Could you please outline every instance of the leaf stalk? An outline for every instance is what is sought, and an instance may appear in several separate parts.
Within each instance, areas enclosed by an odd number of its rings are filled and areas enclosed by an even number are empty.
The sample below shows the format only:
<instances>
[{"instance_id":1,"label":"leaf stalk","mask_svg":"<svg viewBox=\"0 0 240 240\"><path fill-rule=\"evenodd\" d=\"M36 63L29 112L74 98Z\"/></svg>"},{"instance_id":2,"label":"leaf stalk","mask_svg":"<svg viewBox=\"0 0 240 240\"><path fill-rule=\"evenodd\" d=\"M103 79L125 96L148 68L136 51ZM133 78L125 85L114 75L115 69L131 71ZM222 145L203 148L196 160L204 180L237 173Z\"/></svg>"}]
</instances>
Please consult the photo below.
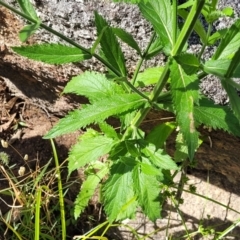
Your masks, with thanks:
<instances>
[{"instance_id":1,"label":"leaf stalk","mask_svg":"<svg viewBox=\"0 0 240 240\"><path fill-rule=\"evenodd\" d=\"M172 51L172 56L176 56L176 55L180 54L190 35L200 14L203 7L204 7L205 1L206 0L197 0L192 7L184 25L183 28L180 33L176 43Z\"/></svg>"}]
</instances>

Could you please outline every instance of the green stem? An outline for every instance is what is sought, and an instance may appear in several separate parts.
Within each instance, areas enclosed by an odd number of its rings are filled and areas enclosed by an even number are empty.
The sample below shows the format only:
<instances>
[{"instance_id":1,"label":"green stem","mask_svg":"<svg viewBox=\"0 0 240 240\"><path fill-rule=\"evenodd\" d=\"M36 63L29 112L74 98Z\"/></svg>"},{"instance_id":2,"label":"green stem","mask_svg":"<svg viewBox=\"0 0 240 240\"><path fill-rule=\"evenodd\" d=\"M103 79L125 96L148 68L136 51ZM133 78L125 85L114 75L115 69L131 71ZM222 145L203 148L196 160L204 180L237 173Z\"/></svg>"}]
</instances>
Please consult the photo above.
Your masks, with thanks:
<instances>
[{"instance_id":1,"label":"green stem","mask_svg":"<svg viewBox=\"0 0 240 240\"><path fill-rule=\"evenodd\" d=\"M136 71L135 69L134 75L132 81L132 85L135 85L136 80L139 72L144 60L145 60L145 58L147 55L150 48L152 44L154 39L155 39L156 35L155 31L151 38L146 49L141 57L141 58L138 63L137 66Z\"/></svg>"},{"instance_id":2,"label":"green stem","mask_svg":"<svg viewBox=\"0 0 240 240\"><path fill-rule=\"evenodd\" d=\"M207 41L204 43L198 56L199 61L200 60L207 46L207 43L211 33L212 29L212 24L209 24L208 27L206 39Z\"/></svg>"},{"instance_id":3,"label":"green stem","mask_svg":"<svg viewBox=\"0 0 240 240\"><path fill-rule=\"evenodd\" d=\"M36 191L36 198L35 215L35 228L34 233L35 237L34 240L39 240L40 232L40 217L41 201L41 195L42 191L41 187L38 187Z\"/></svg>"},{"instance_id":4,"label":"green stem","mask_svg":"<svg viewBox=\"0 0 240 240\"><path fill-rule=\"evenodd\" d=\"M196 0L193 6L192 7L190 12L183 27L183 28L180 33L176 43L172 51L172 56L176 56L177 55L181 52L189 37L193 29L198 18L205 3L205 0Z\"/></svg>"},{"instance_id":5,"label":"green stem","mask_svg":"<svg viewBox=\"0 0 240 240\"><path fill-rule=\"evenodd\" d=\"M171 200L173 203L179 216L180 216L181 220L186 232L188 239L190 239L189 236L189 234L186 223L185 222L183 215L180 209L179 208L179 204L174 197L171 197Z\"/></svg>"},{"instance_id":6,"label":"green stem","mask_svg":"<svg viewBox=\"0 0 240 240\"><path fill-rule=\"evenodd\" d=\"M63 190L61 178L61 174L60 169L59 162L55 145L53 139L50 139L53 152L56 168L56 172L58 183L59 202L60 209L61 221L62 239L62 240L66 240L66 225L65 216L64 201Z\"/></svg>"},{"instance_id":7,"label":"green stem","mask_svg":"<svg viewBox=\"0 0 240 240\"><path fill-rule=\"evenodd\" d=\"M94 54L91 53L91 49L84 48L84 47L78 44L72 40L60 33L56 31L42 23L40 23L40 27L57 36L68 43L78 48L92 56L99 60L101 62L115 74L120 77L122 74L108 63L107 61L97 54L94 53ZM10 6L2 1L0 1L0 5L4 6L5 7L18 15L29 21L29 22L37 24L40 21L31 18L31 17L21 12Z\"/></svg>"},{"instance_id":8,"label":"green stem","mask_svg":"<svg viewBox=\"0 0 240 240\"><path fill-rule=\"evenodd\" d=\"M179 203L181 200L182 193L186 182L186 172L188 164L188 162L189 161L185 160L182 167L181 171L181 175L179 183L178 182L177 192L175 196L175 198Z\"/></svg>"},{"instance_id":9,"label":"green stem","mask_svg":"<svg viewBox=\"0 0 240 240\"><path fill-rule=\"evenodd\" d=\"M225 236L240 224L240 219L238 219L238 220L234 222L231 226L224 230L216 239L216 240L220 240L221 239Z\"/></svg>"},{"instance_id":10,"label":"green stem","mask_svg":"<svg viewBox=\"0 0 240 240\"><path fill-rule=\"evenodd\" d=\"M142 97L147 100L149 100L149 99L145 94L140 91L135 87L130 83L132 82L130 82L126 79L124 82L126 86L126 88L127 86L129 90L130 89L134 92L138 94Z\"/></svg>"},{"instance_id":11,"label":"green stem","mask_svg":"<svg viewBox=\"0 0 240 240\"><path fill-rule=\"evenodd\" d=\"M178 22L177 15L177 0L173 0L172 6L173 18L172 24L174 25L172 26L173 32L173 37L172 35L173 42L173 46L175 45L177 33L177 23L178 25L177 20Z\"/></svg>"}]
</instances>

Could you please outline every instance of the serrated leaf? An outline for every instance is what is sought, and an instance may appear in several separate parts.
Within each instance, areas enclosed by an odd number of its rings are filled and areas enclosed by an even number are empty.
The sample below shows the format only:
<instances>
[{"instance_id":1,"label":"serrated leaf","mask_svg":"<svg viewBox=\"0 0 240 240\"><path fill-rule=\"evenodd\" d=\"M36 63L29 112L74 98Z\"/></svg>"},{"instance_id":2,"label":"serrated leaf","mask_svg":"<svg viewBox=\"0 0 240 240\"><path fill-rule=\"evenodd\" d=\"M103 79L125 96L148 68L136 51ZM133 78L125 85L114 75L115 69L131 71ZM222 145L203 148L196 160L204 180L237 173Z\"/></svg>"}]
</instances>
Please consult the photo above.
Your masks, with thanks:
<instances>
[{"instance_id":1,"label":"serrated leaf","mask_svg":"<svg viewBox=\"0 0 240 240\"><path fill-rule=\"evenodd\" d=\"M115 139L119 139L119 137L117 133L113 127L105 122L101 122L103 123L99 123L99 127L102 132L108 137Z\"/></svg>"},{"instance_id":2,"label":"serrated leaf","mask_svg":"<svg viewBox=\"0 0 240 240\"><path fill-rule=\"evenodd\" d=\"M97 134L94 130L95 134L94 136L93 134L93 130L90 130L84 134L80 139L71 149L69 153L68 162L68 171L70 175L72 171L73 171L80 168L93 161L95 161L100 157L108 153L111 149L115 141L111 138Z\"/></svg>"},{"instance_id":3,"label":"serrated leaf","mask_svg":"<svg viewBox=\"0 0 240 240\"><path fill-rule=\"evenodd\" d=\"M90 59L91 55L77 48L65 46L66 45L54 44L42 44L40 45L25 46L19 47L12 47L12 48L16 53L34 60L40 61L51 64L61 64L74 62L78 62L86 59Z\"/></svg>"},{"instance_id":4,"label":"serrated leaf","mask_svg":"<svg viewBox=\"0 0 240 240\"><path fill-rule=\"evenodd\" d=\"M126 114L123 114L119 116L121 123L121 132L122 132L131 124L132 120L136 114L136 111L133 111Z\"/></svg>"},{"instance_id":5,"label":"serrated leaf","mask_svg":"<svg viewBox=\"0 0 240 240\"><path fill-rule=\"evenodd\" d=\"M87 71L82 74L78 76L74 77L69 81L64 89L63 93L74 93L78 95L81 95L86 97L92 102L108 97L112 96L117 93L124 93L124 92L121 86L113 82L108 80L103 74L95 72L89 72Z\"/></svg>"},{"instance_id":6,"label":"serrated leaf","mask_svg":"<svg viewBox=\"0 0 240 240\"><path fill-rule=\"evenodd\" d=\"M128 150L127 149L125 142L126 141L120 141L116 143L111 150L111 152L109 154L109 159L114 160L118 160L119 158L119 156L124 156L126 155Z\"/></svg>"},{"instance_id":7,"label":"serrated leaf","mask_svg":"<svg viewBox=\"0 0 240 240\"><path fill-rule=\"evenodd\" d=\"M147 135L146 140L147 141L150 143L154 144L156 147L157 148L163 148L165 142L169 136L176 127L176 124L173 122L165 122L167 123L163 123L153 128L153 130Z\"/></svg>"},{"instance_id":8,"label":"serrated leaf","mask_svg":"<svg viewBox=\"0 0 240 240\"><path fill-rule=\"evenodd\" d=\"M125 140L124 143L125 141L126 148L128 152L132 157L136 157L136 158L140 156L140 153L138 147L136 145L136 141L134 140Z\"/></svg>"},{"instance_id":9,"label":"serrated leaf","mask_svg":"<svg viewBox=\"0 0 240 240\"><path fill-rule=\"evenodd\" d=\"M157 34L159 35L162 42L163 43L164 51L167 55L169 55L173 47L173 32L172 25L173 27L172 20L173 22L172 12L171 1L167 0L153 0L149 2L144 4L145 3L139 3L139 7L141 12L146 19L151 22L152 25Z\"/></svg>"},{"instance_id":10,"label":"serrated leaf","mask_svg":"<svg viewBox=\"0 0 240 240\"><path fill-rule=\"evenodd\" d=\"M141 55L141 50L131 34L127 32L123 29L119 28L113 28L113 31L116 35L117 36L124 42L137 51L138 54Z\"/></svg>"},{"instance_id":11,"label":"serrated leaf","mask_svg":"<svg viewBox=\"0 0 240 240\"><path fill-rule=\"evenodd\" d=\"M142 151L146 158L148 158L150 162L154 164L156 166L162 169L174 170L178 169L177 165L167 153L165 153L163 149L157 149L156 151L156 146L152 144L149 144L143 148Z\"/></svg>"},{"instance_id":12,"label":"serrated leaf","mask_svg":"<svg viewBox=\"0 0 240 240\"><path fill-rule=\"evenodd\" d=\"M215 53L212 58L213 59L221 59L232 58L234 54L238 49L240 46L240 31L239 33L240 27L240 20L238 19L228 30L227 32L222 39Z\"/></svg>"},{"instance_id":13,"label":"serrated leaf","mask_svg":"<svg viewBox=\"0 0 240 240\"><path fill-rule=\"evenodd\" d=\"M125 156L124 161L119 161L112 166L111 170L111 174L110 176L104 185L103 190L104 204L104 208L107 214L108 218L110 222L121 220L129 218L133 218L135 214L137 203L133 188L133 179L132 177L134 165L128 165L127 162L132 162L134 158L126 158Z\"/></svg>"},{"instance_id":14,"label":"serrated leaf","mask_svg":"<svg viewBox=\"0 0 240 240\"><path fill-rule=\"evenodd\" d=\"M76 220L82 212L88 205L89 201L94 194L97 187L99 183L108 172L109 170L108 166L105 165L104 164L100 170L99 168L97 172L87 176L86 181L85 179L82 185L81 184L81 189L74 202L74 216Z\"/></svg>"},{"instance_id":15,"label":"serrated leaf","mask_svg":"<svg viewBox=\"0 0 240 240\"><path fill-rule=\"evenodd\" d=\"M100 42L103 35L103 34L108 27L109 26L105 26L98 35L98 36L91 49L91 54L94 54L96 49Z\"/></svg>"},{"instance_id":16,"label":"serrated leaf","mask_svg":"<svg viewBox=\"0 0 240 240\"><path fill-rule=\"evenodd\" d=\"M157 83L162 73L164 68L162 67L152 67L154 68L149 68L145 69L142 73L139 73L136 80L136 87L144 87Z\"/></svg>"},{"instance_id":17,"label":"serrated leaf","mask_svg":"<svg viewBox=\"0 0 240 240\"><path fill-rule=\"evenodd\" d=\"M18 4L19 4L21 9L23 12L24 13L30 17L35 20L40 21L40 19L39 19L35 10L33 6L29 0L17 0Z\"/></svg>"},{"instance_id":18,"label":"serrated leaf","mask_svg":"<svg viewBox=\"0 0 240 240\"><path fill-rule=\"evenodd\" d=\"M221 79L222 86L223 86L227 93L230 100L231 107L234 113L240 122L240 99L237 93L235 88L229 83L228 84L228 79Z\"/></svg>"},{"instance_id":19,"label":"serrated leaf","mask_svg":"<svg viewBox=\"0 0 240 240\"><path fill-rule=\"evenodd\" d=\"M134 189L137 196L138 202L146 216L148 216L151 221L155 221L159 218L160 218L161 209L159 194L160 196L160 187L159 183L154 175L145 174L143 171L141 171L142 166L137 166L134 168L133 175Z\"/></svg>"},{"instance_id":20,"label":"serrated leaf","mask_svg":"<svg viewBox=\"0 0 240 240\"><path fill-rule=\"evenodd\" d=\"M189 159L192 160L194 156L196 150L198 146L198 133L195 127L194 112L194 103L198 103L199 96L198 87L198 79L196 75L192 75L190 76L185 73L179 64L174 60L170 67L171 73L170 72L171 82L171 89L173 98L173 102L176 110L177 119L177 123L179 126L185 140L188 146Z\"/></svg>"},{"instance_id":21,"label":"serrated leaf","mask_svg":"<svg viewBox=\"0 0 240 240\"><path fill-rule=\"evenodd\" d=\"M97 29L98 36L100 34L101 34L103 28L107 27L105 31L102 33L102 37L100 41L101 49L102 53L103 52L104 56L108 62L110 64L118 71L120 76L126 76L127 73L125 63L125 59L119 44L115 35L112 29L108 24L105 19L96 12L95 13L95 22Z\"/></svg>"},{"instance_id":22,"label":"serrated leaf","mask_svg":"<svg viewBox=\"0 0 240 240\"><path fill-rule=\"evenodd\" d=\"M223 106L214 104L214 102L206 98L203 98L199 100L199 105L194 107L194 117L198 123L203 124L208 127L212 127L214 129L222 129L236 136L240 136L240 125L238 120L228 106ZM239 103L237 104L240 104L240 100Z\"/></svg>"},{"instance_id":23,"label":"serrated leaf","mask_svg":"<svg viewBox=\"0 0 240 240\"><path fill-rule=\"evenodd\" d=\"M29 37L35 33L35 31L39 29L40 25L40 23L35 23L37 24L32 24L24 26L20 31L19 33L19 37L21 41L22 42L23 42L27 41Z\"/></svg>"},{"instance_id":24,"label":"serrated leaf","mask_svg":"<svg viewBox=\"0 0 240 240\"><path fill-rule=\"evenodd\" d=\"M138 94L119 94L111 97L104 98L96 102L92 105L86 105L83 109L79 110L75 110L71 112L58 122L58 124L53 127L44 137L45 139L50 138L54 138L61 135L72 132L88 125L92 123L97 123L101 122L110 116L134 110L142 106L147 100L141 98Z\"/></svg>"},{"instance_id":25,"label":"serrated leaf","mask_svg":"<svg viewBox=\"0 0 240 240\"><path fill-rule=\"evenodd\" d=\"M178 132L176 139L176 151L174 153L174 158L175 162L182 162L186 160L187 160L188 156L188 147L185 142L183 138L183 137L182 133ZM202 143L203 141L199 138L198 141L198 148Z\"/></svg>"},{"instance_id":26,"label":"serrated leaf","mask_svg":"<svg viewBox=\"0 0 240 240\"><path fill-rule=\"evenodd\" d=\"M140 163L140 167L142 172L147 175L156 176L164 177L163 176L163 175L160 169L156 168L155 166L150 163L142 163L144 162ZM146 161L146 158L145 159Z\"/></svg>"},{"instance_id":27,"label":"serrated leaf","mask_svg":"<svg viewBox=\"0 0 240 240\"><path fill-rule=\"evenodd\" d=\"M227 45L219 56L218 59L231 59L240 46L240 32L239 32L230 40L232 41L228 42L228 45ZM237 30L240 31L240 29Z\"/></svg>"},{"instance_id":28,"label":"serrated leaf","mask_svg":"<svg viewBox=\"0 0 240 240\"><path fill-rule=\"evenodd\" d=\"M206 73L215 75L221 78L225 77L225 76L228 72L228 70L231 64L232 59L219 59L215 60L210 60L204 63L203 69ZM233 72L231 76L228 77L233 77L237 78L240 77L240 62Z\"/></svg>"},{"instance_id":29,"label":"serrated leaf","mask_svg":"<svg viewBox=\"0 0 240 240\"><path fill-rule=\"evenodd\" d=\"M183 69L187 75L192 75L192 74L196 73L200 66L200 63L198 59L195 55L187 53L183 53L183 54L175 56L174 58L178 64L180 64Z\"/></svg>"}]
</instances>

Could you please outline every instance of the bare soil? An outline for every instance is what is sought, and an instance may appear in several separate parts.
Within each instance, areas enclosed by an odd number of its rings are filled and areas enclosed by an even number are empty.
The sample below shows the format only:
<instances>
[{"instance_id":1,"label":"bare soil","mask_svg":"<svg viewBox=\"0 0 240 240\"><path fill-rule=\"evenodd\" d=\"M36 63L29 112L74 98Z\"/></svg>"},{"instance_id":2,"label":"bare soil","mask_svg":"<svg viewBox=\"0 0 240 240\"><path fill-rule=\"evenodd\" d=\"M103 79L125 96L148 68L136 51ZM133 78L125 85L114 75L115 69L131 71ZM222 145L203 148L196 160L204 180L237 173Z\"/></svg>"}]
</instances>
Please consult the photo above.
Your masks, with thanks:
<instances>
[{"instance_id":1,"label":"bare soil","mask_svg":"<svg viewBox=\"0 0 240 240\"><path fill-rule=\"evenodd\" d=\"M84 70L75 65L59 66L53 66L28 60L13 53L10 47L19 45L18 32L22 26L22 22L13 15L4 9L0 7L0 138L9 142L11 146L6 149L0 149L10 155L10 164L15 164L13 171L17 174L19 167L27 164L22 157L27 153L29 166L34 169L36 164L45 165L52 157L52 151L49 141L42 139L43 135L68 111L84 102L84 100L73 96L60 96L61 91L71 76L79 74ZM190 183L197 187L197 193L207 196L223 203L230 207L226 209L216 204L184 192L184 203L181 207L188 228L195 232L201 224L206 227L215 226L219 231L229 226L240 217L238 213L230 210L230 208L240 211L240 191L238 180L240 173L235 169L240 169L240 162L238 151L232 152L228 151L230 147L239 149L240 140L220 132L214 131L210 133L205 130L201 130L206 137L203 147L198 156L200 170L189 170ZM128 222L131 226L135 228L143 235L160 228L154 236L146 239L182 239L186 239L183 225L178 214L174 211L171 203L167 203L163 212L164 218L155 224L151 223L140 214L136 220ZM100 206L94 204L89 207L76 226L72 226L69 231L74 235L81 234L92 227L88 220L88 215L93 215L97 218L96 224L104 219L104 214L100 214ZM81 131L71 134L65 135L56 139L56 144L60 161L65 162L69 150ZM120 228L120 232L116 229L112 231L110 239L137 239L125 228ZM162 116L152 114L144 126L146 130L154 123L153 119L159 120ZM240 230L237 226L227 239L240 239ZM81 181L68 195L69 201L73 202ZM3 213L9 209L0 198L0 208ZM220 162L216 167L212 161L208 161L208 157ZM214 239L198 235L192 239ZM0 188L6 186L6 181L2 180L0 184ZM31 39L27 44L32 44L35 40ZM173 143L169 142L169 146L174 149ZM50 166L55 168L54 163Z\"/></svg>"}]
</instances>

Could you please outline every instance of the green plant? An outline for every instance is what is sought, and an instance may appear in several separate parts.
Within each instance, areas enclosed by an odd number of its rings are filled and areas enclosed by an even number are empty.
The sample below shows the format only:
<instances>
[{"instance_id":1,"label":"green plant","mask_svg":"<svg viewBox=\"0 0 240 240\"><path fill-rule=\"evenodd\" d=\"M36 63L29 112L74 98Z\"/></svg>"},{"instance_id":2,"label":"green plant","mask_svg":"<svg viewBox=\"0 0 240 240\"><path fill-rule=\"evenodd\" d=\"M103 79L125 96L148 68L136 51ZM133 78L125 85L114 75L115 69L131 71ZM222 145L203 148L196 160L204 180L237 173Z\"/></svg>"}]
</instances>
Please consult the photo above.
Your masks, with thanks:
<instances>
[{"instance_id":1,"label":"green plant","mask_svg":"<svg viewBox=\"0 0 240 240\"><path fill-rule=\"evenodd\" d=\"M73 184L72 181L67 181L67 187L60 174L63 169L63 167L59 165L58 158L53 140L51 138L51 141L56 168L50 168L49 166L53 160L49 160L41 169L38 162L36 162L36 169L32 170L29 165L26 157L22 157L20 153L4 140L1 141L2 145L6 148L10 146L16 151L25 163L24 165L20 167L15 164L10 166L8 161L4 158L8 160L9 156L3 152L0 153L1 162L0 167L0 172L9 183L9 187L2 187L6 184L3 184L0 190L1 201L5 208L0 207L5 211L6 207L10 209L2 215L0 211L0 222L4 223L5 229L0 225L1 236L7 239L18 239L22 240L27 239L66 239L67 235L66 233L67 227L66 221L73 216L65 215L64 199L65 195L69 188L69 185ZM18 168L18 174L13 174L17 166ZM9 197L12 197L12 203L9 202ZM55 212L60 211L60 217ZM57 186L55 186L54 182L57 182ZM5 201L5 196L8 197ZM63 189L65 192L63 195Z\"/></svg>"},{"instance_id":2,"label":"green plant","mask_svg":"<svg viewBox=\"0 0 240 240\"><path fill-rule=\"evenodd\" d=\"M15 12L30 22L20 32L20 38L23 42L40 27L45 29L66 41L70 46L55 44L45 44L29 46L13 47L14 51L29 58L53 64L60 64L83 61L94 57L106 66L106 74L88 71L71 79L62 93L73 93L89 98L89 103L82 108L72 111L45 135L46 140L83 128L87 129L69 153L68 164L69 175L76 169L83 168L86 178L76 199L74 215L76 219L85 208L96 189L100 188L100 196L110 223L116 221L134 217L136 210L140 205L143 212L153 221L161 217L161 206L169 194L169 187L174 185L173 178L178 171L193 163L195 153L201 143L200 135L197 129L202 124L215 129L222 129L232 134L240 136L239 120L240 116L240 106L236 88L240 90L240 85L235 82L233 78L240 77L240 66L238 61L240 54L240 19L236 20L230 28L212 33L212 24L222 15L232 15L232 9L226 8L221 11L217 8L219 0L190 0L180 6L176 0L131 0L123 2L137 3L142 14L150 23L154 29L153 34L146 49L142 51L132 36L124 30L111 27L104 18L95 11L95 22L97 30L97 39L91 48L87 49L41 23L29 1L18 0L22 13L0 1L0 4ZM213 74L219 78L230 99L231 107L216 105L205 96L200 93L199 86L200 80L209 74ZM171 122L161 122L147 134L141 129L141 125L148 114L152 109L171 112L177 117ZM118 40L123 41L139 54L140 58L132 79L128 74L123 53ZM165 66L161 67L150 68L140 72L142 63L161 53L168 57ZM199 36L202 46L200 53L194 54L188 53L188 41L193 31ZM171 134L178 126L179 130L176 139L176 151L173 158L167 154L165 143ZM177 208L181 199L181 193L186 180L183 174L175 196L171 196ZM218 46L210 60L205 60L203 56L206 46ZM120 120L120 131L117 130L106 121L111 116ZM200 13L204 18L208 26L207 32L199 20ZM154 84L153 90L149 92L140 88ZM90 128L91 123L99 126L100 132ZM180 16L184 21L184 25L177 24ZM104 157L104 161L99 161L100 157Z\"/></svg>"}]
</instances>

